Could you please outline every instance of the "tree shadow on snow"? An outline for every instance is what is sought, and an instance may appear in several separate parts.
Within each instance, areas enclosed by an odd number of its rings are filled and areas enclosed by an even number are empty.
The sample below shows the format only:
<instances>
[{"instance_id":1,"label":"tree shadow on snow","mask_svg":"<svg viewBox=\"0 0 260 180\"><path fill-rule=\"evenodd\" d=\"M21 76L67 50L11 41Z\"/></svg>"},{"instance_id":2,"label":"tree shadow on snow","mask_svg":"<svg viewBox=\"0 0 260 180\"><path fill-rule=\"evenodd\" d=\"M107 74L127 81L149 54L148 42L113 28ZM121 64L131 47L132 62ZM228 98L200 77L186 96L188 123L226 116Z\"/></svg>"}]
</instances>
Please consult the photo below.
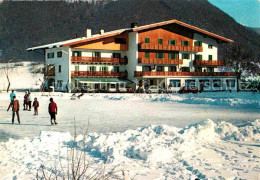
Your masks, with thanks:
<instances>
[{"instance_id":1,"label":"tree shadow on snow","mask_svg":"<svg viewBox=\"0 0 260 180\"><path fill-rule=\"evenodd\" d=\"M0 124L4 124L9 125L7 124L12 125L26 126L52 126L50 125L36 124L28 124L24 123L26 124L22 123L21 124L17 123L13 123L15 124L9 123L0 123Z\"/></svg>"}]
</instances>

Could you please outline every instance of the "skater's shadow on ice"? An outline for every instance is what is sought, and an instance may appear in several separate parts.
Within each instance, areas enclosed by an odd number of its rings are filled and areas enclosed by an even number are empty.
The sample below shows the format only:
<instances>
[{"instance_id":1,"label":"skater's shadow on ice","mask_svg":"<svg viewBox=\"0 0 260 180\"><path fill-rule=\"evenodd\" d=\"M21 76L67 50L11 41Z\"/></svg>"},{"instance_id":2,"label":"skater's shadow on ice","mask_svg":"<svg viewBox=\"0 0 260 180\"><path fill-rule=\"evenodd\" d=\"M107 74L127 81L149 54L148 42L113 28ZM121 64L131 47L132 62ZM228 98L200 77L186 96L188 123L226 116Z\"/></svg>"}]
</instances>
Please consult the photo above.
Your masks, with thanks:
<instances>
[{"instance_id":1,"label":"skater's shadow on ice","mask_svg":"<svg viewBox=\"0 0 260 180\"><path fill-rule=\"evenodd\" d=\"M52 125L48 125L46 124L47 125L39 124L26 124L20 123L22 124L17 123L11 124L13 123L0 123L0 124L13 125L25 126L23 125L28 126L50 126Z\"/></svg>"}]
</instances>

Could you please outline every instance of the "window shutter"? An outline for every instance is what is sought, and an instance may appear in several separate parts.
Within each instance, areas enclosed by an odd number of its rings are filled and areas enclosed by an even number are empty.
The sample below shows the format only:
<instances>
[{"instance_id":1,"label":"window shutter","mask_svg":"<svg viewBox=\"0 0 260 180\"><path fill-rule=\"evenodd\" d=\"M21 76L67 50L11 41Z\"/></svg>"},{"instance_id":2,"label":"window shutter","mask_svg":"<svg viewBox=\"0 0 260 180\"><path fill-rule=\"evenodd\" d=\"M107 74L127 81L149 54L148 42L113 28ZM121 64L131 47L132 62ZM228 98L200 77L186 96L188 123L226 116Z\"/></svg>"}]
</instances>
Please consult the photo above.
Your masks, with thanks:
<instances>
[{"instance_id":1,"label":"window shutter","mask_svg":"<svg viewBox=\"0 0 260 180\"><path fill-rule=\"evenodd\" d=\"M96 66L94 66L93 69L93 71L96 71Z\"/></svg>"},{"instance_id":2,"label":"window shutter","mask_svg":"<svg viewBox=\"0 0 260 180\"><path fill-rule=\"evenodd\" d=\"M187 41L189 47L190 44L190 43L191 42Z\"/></svg>"},{"instance_id":3,"label":"window shutter","mask_svg":"<svg viewBox=\"0 0 260 180\"><path fill-rule=\"evenodd\" d=\"M165 53L162 53L162 57L165 58Z\"/></svg>"},{"instance_id":4,"label":"window shutter","mask_svg":"<svg viewBox=\"0 0 260 180\"><path fill-rule=\"evenodd\" d=\"M182 40L181 45L184 46L184 41L183 42Z\"/></svg>"},{"instance_id":5,"label":"window shutter","mask_svg":"<svg viewBox=\"0 0 260 180\"><path fill-rule=\"evenodd\" d=\"M145 68L146 67L142 66L142 71L145 71Z\"/></svg>"},{"instance_id":6,"label":"window shutter","mask_svg":"<svg viewBox=\"0 0 260 180\"><path fill-rule=\"evenodd\" d=\"M162 69L163 73L165 71L165 67L163 65Z\"/></svg>"},{"instance_id":7,"label":"window shutter","mask_svg":"<svg viewBox=\"0 0 260 180\"><path fill-rule=\"evenodd\" d=\"M171 44L171 40L169 38L168 43L170 46Z\"/></svg>"},{"instance_id":8,"label":"window shutter","mask_svg":"<svg viewBox=\"0 0 260 180\"><path fill-rule=\"evenodd\" d=\"M169 59L173 58L172 57L172 53L169 53L168 56Z\"/></svg>"},{"instance_id":9,"label":"window shutter","mask_svg":"<svg viewBox=\"0 0 260 180\"><path fill-rule=\"evenodd\" d=\"M159 58L159 53L156 53L156 58Z\"/></svg>"}]
</instances>

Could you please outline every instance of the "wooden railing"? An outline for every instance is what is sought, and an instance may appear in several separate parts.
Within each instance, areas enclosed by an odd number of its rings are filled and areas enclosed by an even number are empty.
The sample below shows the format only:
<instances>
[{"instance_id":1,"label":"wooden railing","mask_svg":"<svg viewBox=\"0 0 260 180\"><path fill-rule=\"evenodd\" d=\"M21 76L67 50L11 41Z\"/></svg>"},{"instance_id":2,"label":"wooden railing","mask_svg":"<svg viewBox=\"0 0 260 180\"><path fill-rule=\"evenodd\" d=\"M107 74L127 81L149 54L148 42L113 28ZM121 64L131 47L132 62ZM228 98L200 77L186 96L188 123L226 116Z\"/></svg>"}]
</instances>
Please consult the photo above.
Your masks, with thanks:
<instances>
[{"instance_id":1,"label":"wooden railing","mask_svg":"<svg viewBox=\"0 0 260 180\"><path fill-rule=\"evenodd\" d=\"M118 64L126 64L128 63L128 59L126 58L115 58L99 57L80 57L72 56L71 58L71 62L74 63L101 63Z\"/></svg>"},{"instance_id":2,"label":"wooden railing","mask_svg":"<svg viewBox=\"0 0 260 180\"><path fill-rule=\"evenodd\" d=\"M153 50L157 50L174 51L188 51L197 52L201 52L203 51L203 47L197 46L181 46L169 45L153 44L144 43L140 43L139 45L139 49L146 50L148 49Z\"/></svg>"},{"instance_id":3,"label":"wooden railing","mask_svg":"<svg viewBox=\"0 0 260 180\"><path fill-rule=\"evenodd\" d=\"M119 72L103 71L71 71L71 77L115 77L126 78L127 76L127 72Z\"/></svg>"},{"instance_id":4,"label":"wooden railing","mask_svg":"<svg viewBox=\"0 0 260 180\"><path fill-rule=\"evenodd\" d=\"M193 64L199 66L224 66L224 61L220 60L194 60Z\"/></svg>"},{"instance_id":5,"label":"wooden railing","mask_svg":"<svg viewBox=\"0 0 260 180\"><path fill-rule=\"evenodd\" d=\"M149 58L138 58L138 63L145 64L170 64L174 65L183 64L183 60L181 59L167 59L161 58L163 59L157 58L153 59Z\"/></svg>"},{"instance_id":6,"label":"wooden railing","mask_svg":"<svg viewBox=\"0 0 260 180\"><path fill-rule=\"evenodd\" d=\"M144 71L145 72L139 71L135 71L134 76L138 77L143 76L236 76L236 73L234 72L160 72Z\"/></svg>"}]
</instances>

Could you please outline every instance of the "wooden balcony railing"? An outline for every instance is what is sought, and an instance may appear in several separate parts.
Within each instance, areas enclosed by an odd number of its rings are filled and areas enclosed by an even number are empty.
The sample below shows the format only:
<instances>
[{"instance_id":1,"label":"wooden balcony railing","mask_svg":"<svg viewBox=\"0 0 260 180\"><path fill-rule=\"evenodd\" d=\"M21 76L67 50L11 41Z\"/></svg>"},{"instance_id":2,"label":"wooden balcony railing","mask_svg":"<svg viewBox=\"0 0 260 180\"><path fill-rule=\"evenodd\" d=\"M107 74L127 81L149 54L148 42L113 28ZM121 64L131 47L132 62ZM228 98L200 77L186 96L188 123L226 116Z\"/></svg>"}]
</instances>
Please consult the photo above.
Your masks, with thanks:
<instances>
[{"instance_id":1,"label":"wooden balcony railing","mask_svg":"<svg viewBox=\"0 0 260 180\"><path fill-rule=\"evenodd\" d=\"M140 43L139 45L139 49L144 50L156 50L173 51L186 51L197 52L201 52L203 51L203 47L197 46L180 46L168 45L154 44Z\"/></svg>"},{"instance_id":2,"label":"wooden balcony railing","mask_svg":"<svg viewBox=\"0 0 260 180\"><path fill-rule=\"evenodd\" d=\"M135 71L134 75L135 77L150 76L236 76L236 73L234 72L160 72L144 71L145 72L139 71Z\"/></svg>"},{"instance_id":3,"label":"wooden balcony railing","mask_svg":"<svg viewBox=\"0 0 260 180\"><path fill-rule=\"evenodd\" d=\"M161 58L163 59L159 58L152 59L150 58L138 58L138 63L145 64L170 64L174 65L183 64L183 60L181 59L167 59Z\"/></svg>"},{"instance_id":4,"label":"wooden balcony railing","mask_svg":"<svg viewBox=\"0 0 260 180\"><path fill-rule=\"evenodd\" d=\"M71 77L113 77L126 78L127 76L127 72L119 72L103 71L71 71Z\"/></svg>"},{"instance_id":5,"label":"wooden balcony railing","mask_svg":"<svg viewBox=\"0 0 260 180\"><path fill-rule=\"evenodd\" d=\"M117 64L126 64L128 63L128 59L126 58L115 58L99 57L80 57L72 56L71 58L71 62L74 63L100 63Z\"/></svg>"},{"instance_id":6,"label":"wooden balcony railing","mask_svg":"<svg viewBox=\"0 0 260 180\"><path fill-rule=\"evenodd\" d=\"M220 60L194 60L193 64L199 66L224 66L224 61Z\"/></svg>"}]
</instances>

